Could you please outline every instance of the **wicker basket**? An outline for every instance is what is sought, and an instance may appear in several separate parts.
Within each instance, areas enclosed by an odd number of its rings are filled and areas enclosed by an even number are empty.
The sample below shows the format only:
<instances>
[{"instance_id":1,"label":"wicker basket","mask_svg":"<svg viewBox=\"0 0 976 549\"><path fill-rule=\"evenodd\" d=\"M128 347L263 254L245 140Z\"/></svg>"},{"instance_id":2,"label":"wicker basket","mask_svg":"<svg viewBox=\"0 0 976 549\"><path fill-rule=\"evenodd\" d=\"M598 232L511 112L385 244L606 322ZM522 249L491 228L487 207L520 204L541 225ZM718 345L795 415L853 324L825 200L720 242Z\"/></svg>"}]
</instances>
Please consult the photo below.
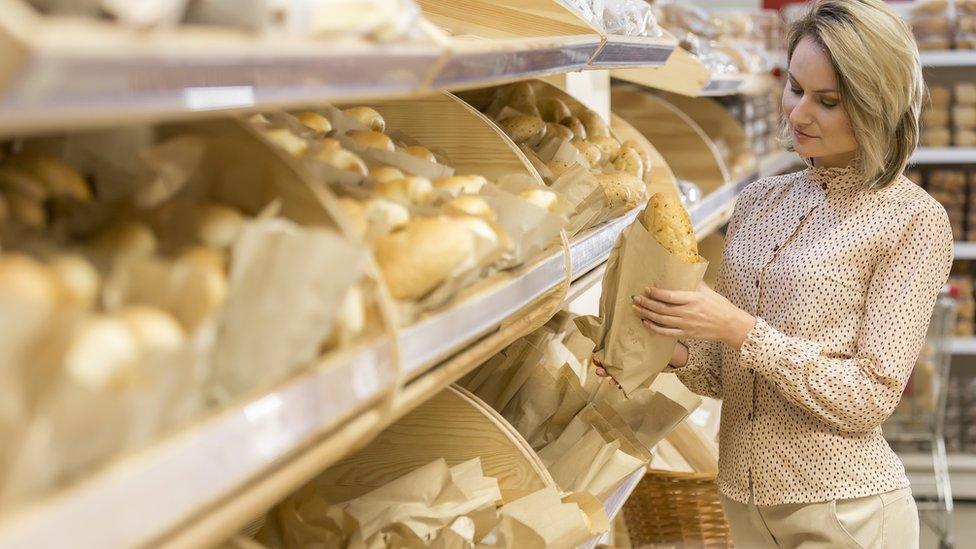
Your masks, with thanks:
<instances>
[{"instance_id":1,"label":"wicker basket","mask_svg":"<svg viewBox=\"0 0 976 549\"><path fill-rule=\"evenodd\" d=\"M624 516L632 547L667 546L694 548L701 547L732 547L731 537L722 507L714 474L678 473L650 469L623 507Z\"/></svg>"}]
</instances>

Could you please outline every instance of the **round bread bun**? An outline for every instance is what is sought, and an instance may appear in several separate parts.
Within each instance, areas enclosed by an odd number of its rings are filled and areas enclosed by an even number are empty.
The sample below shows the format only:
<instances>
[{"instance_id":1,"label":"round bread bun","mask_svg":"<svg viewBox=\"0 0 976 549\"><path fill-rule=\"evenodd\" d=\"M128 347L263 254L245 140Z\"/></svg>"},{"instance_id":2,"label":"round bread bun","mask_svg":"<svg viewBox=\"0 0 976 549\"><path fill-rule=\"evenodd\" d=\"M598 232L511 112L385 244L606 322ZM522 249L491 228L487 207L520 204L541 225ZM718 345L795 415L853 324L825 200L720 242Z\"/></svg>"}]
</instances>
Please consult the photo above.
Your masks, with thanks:
<instances>
[{"instance_id":1,"label":"round bread bun","mask_svg":"<svg viewBox=\"0 0 976 549\"><path fill-rule=\"evenodd\" d=\"M405 203L416 205L423 205L429 203L432 197L433 187L429 179L411 176L401 179L378 183L373 186L373 190L382 196L388 198Z\"/></svg>"},{"instance_id":2,"label":"round bread bun","mask_svg":"<svg viewBox=\"0 0 976 549\"><path fill-rule=\"evenodd\" d=\"M478 194L487 183L487 179L481 175L457 175L439 179L433 181L433 187L445 190L449 192L454 196L465 194Z\"/></svg>"},{"instance_id":3,"label":"round bread bun","mask_svg":"<svg viewBox=\"0 0 976 549\"><path fill-rule=\"evenodd\" d=\"M16 194L26 199L36 202L42 202L46 200L50 197L50 193L45 184L36 176L21 167L6 165L0 165L0 189L9 194Z\"/></svg>"},{"instance_id":4,"label":"round bread bun","mask_svg":"<svg viewBox=\"0 0 976 549\"><path fill-rule=\"evenodd\" d=\"M343 113L356 119L361 123L367 126L374 131L381 132L385 132L386 124L384 118L373 108L366 106L359 106L343 110Z\"/></svg>"},{"instance_id":5,"label":"round bread bun","mask_svg":"<svg viewBox=\"0 0 976 549\"><path fill-rule=\"evenodd\" d=\"M197 218L197 237L199 241L211 247L223 250L233 245L244 226L245 218L243 214L235 208L223 204L212 203L202 205Z\"/></svg>"},{"instance_id":6,"label":"round bread bun","mask_svg":"<svg viewBox=\"0 0 976 549\"><path fill-rule=\"evenodd\" d=\"M436 156L426 147L415 145L410 146L404 147L404 151L411 155L428 161L432 163L437 163Z\"/></svg>"},{"instance_id":7,"label":"round bread bun","mask_svg":"<svg viewBox=\"0 0 976 549\"><path fill-rule=\"evenodd\" d=\"M546 125L547 129L546 134L547 136L566 141L571 141L575 136L573 132L567 127L557 123L549 122Z\"/></svg>"},{"instance_id":8,"label":"round bread bun","mask_svg":"<svg viewBox=\"0 0 976 549\"><path fill-rule=\"evenodd\" d=\"M94 242L95 249L100 252L116 259L123 259L148 257L154 255L157 250L157 239L151 228L146 224L135 221L128 221L113 225L98 235Z\"/></svg>"},{"instance_id":9,"label":"round bread bun","mask_svg":"<svg viewBox=\"0 0 976 549\"><path fill-rule=\"evenodd\" d=\"M613 165L615 170L627 173L641 179L643 178L645 171L643 162L638 151L630 147L622 147L620 151L613 161Z\"/></svg>"},{"instance_id":10,"label":"round bread bun","mask_svg":"<svg viewBox=\"0 0 976 549\"><path fill-rule=\"evenodd\" d=\"M338 198L338 203L345 213L351 225L353 230L357 237L361 237L366 234L368 225L365 213L365 205L361 202L355 199L346 197Z\"/></svg>"},{"instance_id":11,"label":"round bread bun","mask_svg":"<svg viewBox=\"0 0 976 549\"><path fill-rule=\"evenodd\" d=\"M369 169L369 176L379 182L384 182L399 179L403 179L406 175L400 170L390 166L378 166Z\"/></svg>"},{"instance_id":12,"label":"round bread bun","mask_svg":"<svg viewBox=\"0 0 976 549\"><path fill-rule=\"evenodd\" d=\"M352 131L347 134L348 137L358 144L364 147L377 149L391 152L395 152L395 146L393 142L388 136L381 132L375 131Z\"/></svg>"},{"instance_id":13,"label":"round bread bun","mask_svg":"<svg viewBox=\"0 0 976 549\"><path fill-rule=\"evenodd\" d=\"M296 135L289 130L284 128L273 128L262 131L263 135L270 141L285 151L294 158L300 158L304 157L308 150L309 145L306 140Z\"/></svg>"},{"instance_id":14,"label":"round bread bun","mask_svg":"<svg viewBox=\"0 0 976 549\"><path fill-rule=\"evenodd\" d=\"M68 303L79 308L90 309L95 305L99 295L101 283L101 277L93 265L81 255L69 253L61 253L51 258L48 262L51 271L58 281L61 289L61 294Z\"/></svg>"},{"instance_id":15,"label":"round bread bun","mask_svg":"<svg viewBox=\"0 0 976 549\"><path fill-rule=\"evenodd\" d=\"M548 122L557 122L573 115L568 106L561 100L557 98L544 98L537 102L542 118Z\"/></svg>"},{"instance_id":16,"label":"round bread bun","mask_svg":"<svg viewBox=\"0 0 976 549\"><path fill-rule=\"evenodd\" d=\"M600 115L591 110L587 110L581 113L580 113L578 117L585 127L587 134L591 139L596 136L607 137L611 136L610 128Z\"/></svg>"},{"instance_id":17,"label":"round bread bun","mask_svg":"<svg viewBox=\"0 0 976 549\"><path fill-rule=\"evenodd\" d=\"M357 286L351 286L343 299L335 315L336 331L340 342L348 341L358 335L365 329L366 321L366 308L365 299L362 290Z\"/></svg>"},{"instance_id":18,"label":"round bread bun","mask_svg":"<svg viewBox=\"0 0 976 549\"><path fill-rule=\"evenodd\" d=\"M318 113L310 111L308 111L295 114L296 117L302 124L320 134L326 134L332 131L332 125L328 118Z\"/></svg>"},{"instance_id":19,"label":"round bread bun","mask_svg":"<svg viewBox=\"0 0 976 549\"><path fill-rule=\"evenodd\" d=\"M386 234L405 225L410 221L411 217L409 210L400 203L382 198L374 198L366 201L364 212L369 234L374 235L381 235Z\"/></svg>"},{"instance_id":20,"label":"round bread bun","mask_svg":"<svg viewBox=\"0 0 976 549\"><path fill-rule=\"evenodd\" d=\"M364 177L368 175L368 170L366 164L359 156L352 152L345 149L340 148L331 150L323 150L315 155L316 159L339 170L352 172Z\"/></svg>"},{"instance_id":21,"label":"round bread bun","mask_svg":"<svg viewBox=\"0 0 976 549\"><path fill-rule=\"evenodd\" d=\"M64 356L64 367L69 376L78 384L92 391L100 392L108 390L123 384L137 375L139 354L138 341L126 322L116 316L96 315L85 320L72 335Z\"/></svg>"},{"instance_id":22,"label":"round bread bun","mask_svg":"<svg viewBox=\"0 0 976 549\"><path fill-rule=\"evenodd\" d=\"M188 333L192 333L221 307L227 295L228 283L224 270L215 265L213 260L199 254L183 254L174 262L170 275L173 286L176 290L171 312Z\"/></svg>"},{"instance_id":23,"label":"round bread bun","mask_svg":"<svg viewBox=\"0 0 976 549\"><path fill-rule=\"evenodd\" d=\"M582 122L577 117L571 116L559 121L559 124L568 128L573 132L575 139L580 140L585 140L587 137L587 132Z\"/></svg>"},{"instance_id":24,"label":"round bread bun","mask_svg":"<svg viewBox=\"0 0 976 549\"><path fill-rule=\"evenodd\" d=\"M534 105L537 103L535 94L532 83L525 81L512 84L508 90L506 103L509 105L518 104L529 104Z\"/></svg>"},{"instance_id":25,"label":"round bread bun","mask_svg":"<svg viewBox=\"0 0 976 549\"><path fill-rule=\"evenodd\" d=\"M445 203L443 207L445 212L458 213L474 216L493 222L497 221L497 212L483 199L477 196L469 195L464 195L453 199Z\"/></svg>"},{"instance_id":26,"label":"round bread bun","mask_svg":"<svg viewBox=\"0 0 976 549\"><path fill-rule=\"evenodd\" d=\"M475 253L475 240L467 226L456 220L445 217L415 219L404 227L377 240L374 250L380 270L392 296L401 300L412 300L420 298L432 290L452 273L454 269L470 258Z\"/></svg>"},{"instance_id":27,"label":"round bread bun","mask_svg":"<svg viewBox=\"0 0 976 549\"><path fill-rule=\"evenodd\" d=\"M603 158L603 153L598 146L585 140L575 140L571 142L575 148L579 151L589 167L598 167L602 162Z\"/></svg>"},{"instance_id":28,"label":"round bread bun","mask_svg":"<svg viewBox=\"0 0 976 549\"><path fill-rule=\"evenodd\" d=\"M641 177L645 178L648 176L651 169L651 162L652 154L647 144L643 143L636 139L629 139L624 141L620 148L622 152L627 149L631 149L637 152L641 159L644 172Z\"/></svg>"},{"instance_id":29,"label":"round bread bun","mask_svg":"<svg viewBox=\"0 0 976 549\"><path fill-rule=\"evenodd\" d=\"M552 161L547 163L546 165L552 175L552 179L555 180L562 176L566 172L579 164L572 162Z\"/></svg>"},{"instance_id":30,"label":"round bread bun","mask_svg":"<svg viewBox=\"0 0 976 549\"><path fill-rule=\"evenodd\" d=\"M619 154L621 147L620 143L615 139L613 137L607 136L594 135L590 134L589 142L599 148L601 152L601 157L602 161L609 162Z\"/></svg>"},{"instance_id":31,"label":"round bread bun","mask_svg":"<svg viewBox=\"0 0 976 549\"><path fill-rule=\"evenodd\" d=\"M498 124L511 138L516 144L526 144L530 146L534 146L542 140L546 133L547 128L545 122L539 117L528 115L516 115L503 120Z\"/></svg>"},{"instance_id":32,"label":"round bread bun","mask_svg":"<svg viewBox=\"0 0 976 549\"><path fill-rule=\"evenodd\" d=\"M143 351L158 352L171 352L180 349L186 342L186 333L174 317L165 311L154 307L139 305L130 305L119 310L116 314L129 328L134 336L139 347Z\"/></svg>"},{"instance_id":33,"label":"round bread bun","mask_svg":"<svg viewBox=\"0 0 976 549\"><path fill-rule=\"evenodd\" d=\"M49 155L29 153L22 153L9 157L4 163L5 165L21 169L28 173L41 182L49 195L54 197L67 198L87 202L92 199L92 192L83 177L69 164L60 158Z\"/></svg>"},{"instance_id":34,"label":"round bread bun","mask_svg":"<svg viewBox=\"0 0 976 549\"><path fill-rule=\"evenodd\" d=\"M612 210L621 207L631 209L643 202L646 194L646 186L642 180L630 174L621 172L598 174L596 178L603 188L607 204Z\"/></svg>"},{"instance_id":35,"label":"round bread bun","mask_svg":"<svg viewBox=\"0 0 976 549\"><path fill-rule=\"evenodd\" d=\"M19 252L4 252L0 257L0 303L6 303L12 300L23 303L27 303L44 310L52 308L62 294L57 276L47 266L27 255Z\"/></svg>"},{"instance_id":36,"label":"round bread bun","mask_svg":"<svg viewBox=\"0 0 976 549\"><path fill-rule=\"evenodd\" d=\"M554 212L558 207L558 196L555 192L543 189L531 189L522 192L518 195L520 199L524 200L550 212Z\"/></svg>"},{"instance_id":37,"label":"round bread bun","mask_svg":"<svg viewBox=\"0 0 976 549\"><path fill-rule=\"evenodd\" d=\"M34 230L42 230L47 226L48 216L42 202L29 198L15 192L3 192L2 195L6 204L9 209L9 216L15 222L27 228Z\"/></svg>"}]
</instances>

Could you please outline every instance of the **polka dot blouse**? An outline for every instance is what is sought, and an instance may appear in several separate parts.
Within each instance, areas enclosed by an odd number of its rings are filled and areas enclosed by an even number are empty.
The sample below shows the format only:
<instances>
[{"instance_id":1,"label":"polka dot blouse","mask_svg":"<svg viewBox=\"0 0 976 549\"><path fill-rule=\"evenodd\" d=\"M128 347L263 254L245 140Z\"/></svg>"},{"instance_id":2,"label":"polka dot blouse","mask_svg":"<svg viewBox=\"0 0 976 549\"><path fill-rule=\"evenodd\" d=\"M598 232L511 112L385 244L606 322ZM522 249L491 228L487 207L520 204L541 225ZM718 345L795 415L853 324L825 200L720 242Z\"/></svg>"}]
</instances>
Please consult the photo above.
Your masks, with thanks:
<instances>
[{"instance_id":1,"label":"polka dot blouse","mask_svg":"<svg viewBox=\"0 0 976 549\"><path fill-rule=\"evenodd\" d=\"M738 201L726 236L726 248L716 290L759 319L739 352L715 342L689 341L689 364L673 370L688 387L699 394L722 399L719 488L729 498L747 504L751 481L756 505L818 502L879 494L909 485L903 465L882 437L881 424L894 411L922 347L937 294L946 281L952 264L953 238L944 207L905 177L881 191L862 190L854 165L843 168L809 168L801 172L758 180L746 188Z\"/></svg>"}]
</instances>

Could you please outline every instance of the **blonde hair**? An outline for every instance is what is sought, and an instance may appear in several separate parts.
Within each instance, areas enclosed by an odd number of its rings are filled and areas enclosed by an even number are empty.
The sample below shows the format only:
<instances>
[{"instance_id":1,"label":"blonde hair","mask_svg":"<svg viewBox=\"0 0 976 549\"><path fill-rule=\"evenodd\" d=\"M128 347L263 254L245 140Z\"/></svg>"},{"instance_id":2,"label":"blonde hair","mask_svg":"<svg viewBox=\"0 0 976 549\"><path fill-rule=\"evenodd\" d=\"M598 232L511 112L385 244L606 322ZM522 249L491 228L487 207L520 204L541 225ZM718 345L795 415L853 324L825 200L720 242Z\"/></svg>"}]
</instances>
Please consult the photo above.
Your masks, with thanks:
<instances>
[{"instance_id":1,"label":"blonde hair","mask_svg":"<svg viewBox=\"0 0 976 549\"><path fill-rule=\"evenodd\" d=\"M920 110L924 95L924 85L917 46L909 26L881 0L821 0L814 3L810 10L790 25L787 41L788 59L792 59L795 48L804 37L811 37L823 50L830 60L838 80L842 104L849 119L858 146L857 159L867 189L880 189L892 184L905 168L918 143Z\"/></svg>"}]
</instances>

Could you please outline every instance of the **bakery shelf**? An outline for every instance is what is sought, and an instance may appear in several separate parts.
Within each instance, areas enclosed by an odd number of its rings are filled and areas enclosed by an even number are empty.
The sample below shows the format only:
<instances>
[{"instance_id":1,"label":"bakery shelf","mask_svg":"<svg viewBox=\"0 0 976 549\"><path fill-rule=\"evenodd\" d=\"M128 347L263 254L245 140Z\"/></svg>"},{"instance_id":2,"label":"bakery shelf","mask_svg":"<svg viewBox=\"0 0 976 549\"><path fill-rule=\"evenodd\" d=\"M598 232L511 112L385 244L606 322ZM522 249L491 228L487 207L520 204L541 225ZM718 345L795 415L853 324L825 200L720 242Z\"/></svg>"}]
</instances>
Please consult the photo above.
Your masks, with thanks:
<instances>
[{"instance_id":1,"label":"bakery shelf","mask_svg":"<svg viewBox=\"0 0 976 549\"><path fill-rule=\"evenodd\" d=\"M954 259L959 260L971 260L976 259L976 242L955 241L954 250Z\"/></svg>"},{"instance_id":2,"label":"bakery shelf","mask_svg":"<svg viewBox=\"0 0 976 549\"><path fill-rule=\"evenodd\" d=\"M910 164L920 165L937 164L971 164L976 163L976 147L919 147L910 159Z\"/></svg>"},{"instance_id":3,"label":"bakery shelf","mask_svg":"<svg viewBox=\"0 0 976 549\"><path fill-rule=\"evenodd\" d=\"M338 425L375 402L394 385L395 376L389 340L337 355L311 371L307 371L263 395L241 403L101 471L73 488L15 514L6 514L0 526L1 548L110 547L143 546L168 534L171 529L195 518L202 510L220 503ZM92 528L92 524L105 524L106 517L112 517L112 527Z\"/></svg>"},{"instance_id":4,"label":"bakery shelf","mask_svg":"<svg viewBox=\"0 0 976 549\"><path fill-rule=\"evenodd\" d=\"M961 499L976 500L976 455L959 453L948 454L949 473L953 498L957 501ZM936 489L933 471L931 454L919 452L898 454L904 463L916 497L931 498L936 497Z\"/></svg>"},{"instance_id":5,"label":"bakery shelf","mask_svg":"<svg viewBox=\"0 0 976 549\"><path fill-rule=\"evenodd\" d=\"M949 340L949 349L951 354L956 355L976 355L976 337L955 337Z\"/></svg>"},{"instance_id":6,"label":"bakery shelf","mask_svg":"<svg viewBox=\"0 0 976 549\"><path fill-rule=\"evenodd\" d=\"M976 66L976 50L951 50L947 51L924 51L920 52L920 60L923 66L935 68L940 67L972 67Z\"/></svg>"},{"instance_id":7,"label":"bakery shelf","mask_svg":"<svg viewBox=\"0 0 976 549\"><path fill-rule=\"evenodd\" d=\"M604 502L604 508L611 524L621 511L627 500L636 488L647 472L643 467L624 480L608 498ZM598 545L607 541L609 533L596 537L580 547L583 549L595 549Z\"/></svg>"},{"instance_id":8,"label":"bakery shelf","mask_svg":"<svg viewBox=\"0 0 976 549\"><path fill-rule=\"evenodd\" d=\"M660 38L624 36L620 35L605 35L602 46L590 62L587 68L596 69L615 69L643 67L663 66L676 48L676 41L668 37Z\"/></svg>"}]
</instances>

